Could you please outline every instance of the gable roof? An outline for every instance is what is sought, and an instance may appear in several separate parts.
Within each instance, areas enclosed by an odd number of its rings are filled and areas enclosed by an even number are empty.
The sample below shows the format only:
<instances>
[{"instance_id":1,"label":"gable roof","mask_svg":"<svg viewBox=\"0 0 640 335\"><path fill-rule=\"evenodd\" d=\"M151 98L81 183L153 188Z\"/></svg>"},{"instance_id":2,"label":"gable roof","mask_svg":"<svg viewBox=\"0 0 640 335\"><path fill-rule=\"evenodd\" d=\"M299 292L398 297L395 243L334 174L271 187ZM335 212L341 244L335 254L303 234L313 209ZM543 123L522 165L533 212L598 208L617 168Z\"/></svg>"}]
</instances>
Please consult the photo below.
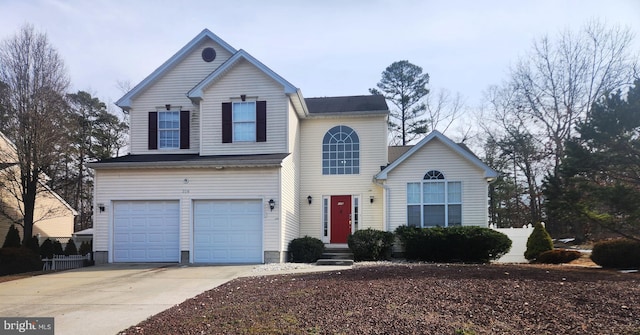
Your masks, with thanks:
<instances>
[{"instance_id":1,"label":"gable roof","mask_svg":"<svg viewBox=\"0 0 640 335\"><path fill-rule=\"evenodd\" d=\"M390 164L383 170L374 176L374 179L381 180L386 180L389 172L393 171L396 167L406 160L428 143L435 139L438 140L450 149L466 159L479 168L484 171L485 176L484 177L488 179L494 179L498 177L498 173L483 162L464 145L464 147L454 142L438 131L435 130L430 133L418 143L411 148Z\"/></svg>"},{"instance_id":2,"label":"gable roof","mask_svg":"<svg viewBox=\"0 0 640 335\"><path fill-rule=\"evenodd\" d=\"M238 51L206 28L202 31L175 54L148 76L116 102L115 104L125 110L130 110L132 99L142 92L148 87L159 79L168 71L174 67L179 63L196 47L204 40L208 39L213 41L232 54L236 53Z\"/></svg>"},{"instance_id":3,"label":"gable roof","mask_svg":"<svg viewBox=\"0 0 640 335\"><path fill-rule=\"evenodd\" d=\"M378 95L362 95L358 96L321 97L310 98L306 98L305 101L310 114L323 115L353 113L358 114L362 113L371 114L388 114L389 112L385 97L384 96Z\"/></svg>"},{"instance_id":4,"label":"gable roof","mask_svg":"<svg viewBox=\"0 0 640 335\"><path fill-rule=\"evenodd\" d=\"M284 86L285 93L290 94L296 94L300 90L280 76L248 53L241 49L234 54L226 61L204 79L188 92L187 96L192 100L197 101L202 99L203 91L218 79L236 64L239 60L243 59L250 63L263 72L272 79L280 84Z\"/></svg>"}]
</instances>

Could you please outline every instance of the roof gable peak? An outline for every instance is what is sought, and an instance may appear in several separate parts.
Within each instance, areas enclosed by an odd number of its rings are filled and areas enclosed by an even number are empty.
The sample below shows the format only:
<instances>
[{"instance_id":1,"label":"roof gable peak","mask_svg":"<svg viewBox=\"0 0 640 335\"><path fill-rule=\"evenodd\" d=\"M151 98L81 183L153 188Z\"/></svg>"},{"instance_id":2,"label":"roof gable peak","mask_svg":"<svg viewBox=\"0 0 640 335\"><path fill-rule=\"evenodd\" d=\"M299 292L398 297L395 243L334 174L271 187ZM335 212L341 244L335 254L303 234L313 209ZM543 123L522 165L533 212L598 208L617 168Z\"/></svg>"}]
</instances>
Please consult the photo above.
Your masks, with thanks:
<instances>
[{"instance_id":1,"label":"roof gable peak","mask_svg":"<svg viewBox=\"0 0 640 335\"><path fill-rule=\"evenodd\" d=\"M207 39L213 41L232 54L237 53L237 50L209 30L205 28L197 35L176 53L137 85L118 100L115 104L125 110L129 110L131 107L132 99L134 98L155 82L184 59L194 48Z\"/></svg>"}]
</instances>

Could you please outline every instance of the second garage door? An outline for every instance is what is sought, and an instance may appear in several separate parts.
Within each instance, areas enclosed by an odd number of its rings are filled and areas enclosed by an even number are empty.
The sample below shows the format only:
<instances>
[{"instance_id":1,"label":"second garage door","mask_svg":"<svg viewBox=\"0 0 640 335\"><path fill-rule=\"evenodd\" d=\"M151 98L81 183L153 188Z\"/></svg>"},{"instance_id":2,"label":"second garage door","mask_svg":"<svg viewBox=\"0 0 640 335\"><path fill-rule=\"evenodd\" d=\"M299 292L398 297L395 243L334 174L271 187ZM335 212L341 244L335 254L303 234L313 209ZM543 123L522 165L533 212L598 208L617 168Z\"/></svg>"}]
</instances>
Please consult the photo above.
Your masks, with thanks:
<instances>
[{"instance_id":1,"label":"second garage door","mask_svg":"<svg viewBox=\"0 0 640 335\"><path fill-rule=\"evenodd\" d=\"M208 200L208 201L194 201L194 255L193 261L197 263L262 263L262 200Z\"/></svg>"}]
</instances>

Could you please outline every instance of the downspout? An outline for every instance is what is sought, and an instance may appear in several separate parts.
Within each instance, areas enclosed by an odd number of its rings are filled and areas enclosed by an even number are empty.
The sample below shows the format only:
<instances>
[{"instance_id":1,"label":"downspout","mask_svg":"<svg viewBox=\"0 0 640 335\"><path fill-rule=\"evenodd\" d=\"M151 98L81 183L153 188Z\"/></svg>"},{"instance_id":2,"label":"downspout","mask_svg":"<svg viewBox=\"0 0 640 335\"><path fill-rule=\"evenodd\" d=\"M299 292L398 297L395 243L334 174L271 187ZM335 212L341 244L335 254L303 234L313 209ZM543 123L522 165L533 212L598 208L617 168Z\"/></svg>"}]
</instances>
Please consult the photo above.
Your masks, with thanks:
<instances>
[{"instance_id":1,"label":"downspout","mask_svg":"<svg viewBox=\"0 0 640 335\"><path fill-rule=\"evenodd\" d=\"M391 198L390 195L390 188L385 184L374 177L372 181L373 181L373 183L383 188L384 197L383 218L384 221L383 224L385 228L385 231L389 231L390 227L390 210L389 212Z\"/></svg>"}]
</instances>

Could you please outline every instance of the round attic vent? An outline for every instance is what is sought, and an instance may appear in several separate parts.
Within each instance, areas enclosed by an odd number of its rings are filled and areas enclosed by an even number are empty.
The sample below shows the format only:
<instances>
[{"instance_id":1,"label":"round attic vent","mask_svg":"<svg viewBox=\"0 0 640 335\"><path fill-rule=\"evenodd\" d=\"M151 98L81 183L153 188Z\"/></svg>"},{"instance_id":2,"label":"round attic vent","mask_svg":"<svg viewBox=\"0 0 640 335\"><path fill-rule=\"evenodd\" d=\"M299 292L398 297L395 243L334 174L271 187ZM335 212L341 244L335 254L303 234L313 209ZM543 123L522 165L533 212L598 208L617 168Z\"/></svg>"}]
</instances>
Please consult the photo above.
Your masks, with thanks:
<instances>
[{"instance_id":1,"label":"round attic vent","mask_svg":"<svg viewBox=\"0 0 640 335\"><path fill-rule=\"evenodd\" d=\"M216 55L216 53L214 49L210 47L206 47L208 48L203 49L202 54L202 59L206 62L211 62L215 59Z\"/></svg>"}]
</instances>

